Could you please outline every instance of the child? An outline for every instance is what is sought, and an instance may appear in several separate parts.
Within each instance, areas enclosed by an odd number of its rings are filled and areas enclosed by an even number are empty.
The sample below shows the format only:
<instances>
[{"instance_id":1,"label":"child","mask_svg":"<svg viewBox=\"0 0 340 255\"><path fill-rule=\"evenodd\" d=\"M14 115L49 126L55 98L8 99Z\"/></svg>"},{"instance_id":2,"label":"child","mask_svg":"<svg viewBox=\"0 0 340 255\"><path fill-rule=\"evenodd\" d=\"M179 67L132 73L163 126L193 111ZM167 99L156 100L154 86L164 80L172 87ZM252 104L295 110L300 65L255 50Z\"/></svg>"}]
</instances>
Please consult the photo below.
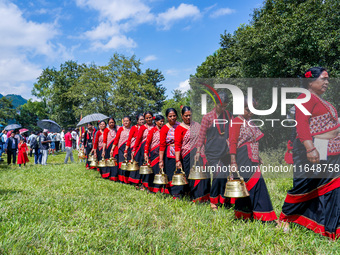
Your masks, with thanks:
<instances>
[{"instance_id":1,"label":"child","mask_svg":"<svg viewBox=\"0 0 340 255\"><path fill-rule=\"evenodd\" d=\"M28 161L29 163L28 155L27 157L28 148L23 138L20 138L20 143L18 145L18 156L17 165L18 163L20 168L22 163L23 165L24 163L24 167Z\"/></svg>"}]
</instances>

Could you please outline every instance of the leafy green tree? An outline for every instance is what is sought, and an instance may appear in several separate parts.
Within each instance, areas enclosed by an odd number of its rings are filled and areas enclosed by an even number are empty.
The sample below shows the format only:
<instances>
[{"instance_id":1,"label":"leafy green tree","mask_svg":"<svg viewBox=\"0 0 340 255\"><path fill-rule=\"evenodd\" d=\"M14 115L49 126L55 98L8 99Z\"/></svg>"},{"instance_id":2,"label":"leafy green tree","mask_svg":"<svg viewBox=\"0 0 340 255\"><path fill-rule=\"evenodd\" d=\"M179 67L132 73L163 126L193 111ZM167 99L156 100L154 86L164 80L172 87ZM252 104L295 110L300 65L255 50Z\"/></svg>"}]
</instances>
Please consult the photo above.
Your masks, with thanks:
<instances>
[{"instance_id":1,"label":"leafy green tree","mask_svg":"<svg viewBox=\"0 0 340 255\"><path fill-rule=\"evenodd\" d=\"M19 107L18 110L19 114L16 117L17 122L21 124L23 127L33 131L37 131L41 129L37 126L37 122L42 119L47 119L48 117L47 111L44 102L32 101L31 99L27 101L27 103Z\"/></svg>"},{"instance_id":2,"label":"leafy green tree","mask_svg":"<svg viewBox=\"0 0 340 255\"><path fill-rule=\"evenodd\" d=\"M180 122L182 121L181 114L181 107L184 106L190 106L190 92L183 92L180 90L176 89L172 91L173 97L170 99L164 101L164 104L162 110L162 114L165 118L165 122L166 121L166 117L165 112L166 114L166 109L171 108L173 108L177 110L178 116L177 120Z\"/></svg>"},{"instance_id":3,"label":"leafy green tree","mask_svg":"<svg viewBox=\"0 0 340 255\"><path fill-rule=\"evenodd\" d=\"M10 120L14 120L16 116L16 111L13 107L12 102L13 101L5 97L1 97L3 98L0 98L0 124L4 125L4 126L8 125Z\"/></svg>"}]
</instances>

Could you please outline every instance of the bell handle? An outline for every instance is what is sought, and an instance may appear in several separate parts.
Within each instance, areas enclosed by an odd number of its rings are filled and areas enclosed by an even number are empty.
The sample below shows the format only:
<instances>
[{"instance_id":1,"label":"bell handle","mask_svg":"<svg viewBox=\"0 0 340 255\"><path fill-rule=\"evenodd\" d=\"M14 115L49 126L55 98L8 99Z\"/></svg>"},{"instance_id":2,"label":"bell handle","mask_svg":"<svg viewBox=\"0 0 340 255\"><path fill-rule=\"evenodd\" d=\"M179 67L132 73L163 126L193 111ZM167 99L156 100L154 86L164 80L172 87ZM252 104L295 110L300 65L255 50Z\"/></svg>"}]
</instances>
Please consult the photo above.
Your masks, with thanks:
<instances>
[{"instance_id":1,"label":"bell handle","mask_svg":"<svg viewBox=\"0 0 340 255\"><path fill-rule=\"evenodd\" d=\"M184 173L183 168L180 168L180 172L185 175L185 171Z\"/></svg>"},{"instance_id":2,"label":"bell handle","mask_svg":"<svg viewBox=\"0 0 340 255\"><path fill-rule=\"evenodd\" d=\"M164 174L164 171L162 167L159 172L160 174Z\"/></svg>"},{"instance_id":3,"label":"bell handle","mask_svg":"<svg viewBox=\"0 0 340 255\"><path fill-rule=\"evenodd\" d=\"M197 163L197 162L196 158L192 167L193 168L195 168Z\"/></svg>"}]
</instances>

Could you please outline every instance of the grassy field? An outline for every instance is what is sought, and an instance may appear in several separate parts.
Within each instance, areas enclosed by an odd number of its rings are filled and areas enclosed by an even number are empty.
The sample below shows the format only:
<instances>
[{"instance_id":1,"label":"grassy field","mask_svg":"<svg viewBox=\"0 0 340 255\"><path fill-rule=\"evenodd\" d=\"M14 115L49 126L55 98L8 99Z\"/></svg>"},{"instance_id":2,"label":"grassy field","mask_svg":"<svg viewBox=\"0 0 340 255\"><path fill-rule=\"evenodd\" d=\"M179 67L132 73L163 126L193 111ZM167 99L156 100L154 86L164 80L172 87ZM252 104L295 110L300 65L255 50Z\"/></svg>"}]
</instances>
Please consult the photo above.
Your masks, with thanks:
<instances>
[{"instance_id":1,"label":"grassy field","mask_svg":"<svg viewBox=\"0 0 340 255\"><path fill-rule=\"evenodd\" d=\"M330 241L326 238L298 226L292 226L292 230L288 235L275 228L275 224L265 224L255 221L234 220L233 209L220 208L217 212L212 212L208 204L195 204L185 199L180 201L161 194L156 195L134 189L134 187L101 179L98 172L85 169L84 165L79 163L63 165L64 154L48 158L48 166L35 166L31 164L20 169L16 166L8 167L4 164L0 164L0 254L110 254L121 253L130 254L134 253L149 254L217 253L250 254L258 253L269 254L335 254L340 252L339 242ZM276 213L279 215L286 193L292 184L291 179L282 179L267 178L266 181Z\"/></svg>"}]
</instances>

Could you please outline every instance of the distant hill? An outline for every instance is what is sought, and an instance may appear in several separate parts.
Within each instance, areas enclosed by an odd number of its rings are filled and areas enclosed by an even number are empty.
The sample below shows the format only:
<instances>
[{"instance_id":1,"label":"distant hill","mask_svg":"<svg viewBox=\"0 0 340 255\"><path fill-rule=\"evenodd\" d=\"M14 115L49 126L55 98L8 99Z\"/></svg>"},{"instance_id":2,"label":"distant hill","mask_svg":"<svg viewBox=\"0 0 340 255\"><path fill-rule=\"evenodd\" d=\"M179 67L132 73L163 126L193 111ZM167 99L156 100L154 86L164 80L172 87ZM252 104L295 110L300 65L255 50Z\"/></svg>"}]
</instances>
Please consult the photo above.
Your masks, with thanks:
<instances>
[{"instance_id":1,"label":"distant hill","mask_svg":"<svg viewBox=\"0 0 340 255\"><path fill-rule=\"evenodd\" d=\"M23 96L13 94L9 94L5 96L7 98L12 100L12 103L15 109L16 108L28 102L27 101L27 100L22 97ZM4 95L0 94L0 98L4 97L2 96Z\"/></svg>"}]
</instances>

